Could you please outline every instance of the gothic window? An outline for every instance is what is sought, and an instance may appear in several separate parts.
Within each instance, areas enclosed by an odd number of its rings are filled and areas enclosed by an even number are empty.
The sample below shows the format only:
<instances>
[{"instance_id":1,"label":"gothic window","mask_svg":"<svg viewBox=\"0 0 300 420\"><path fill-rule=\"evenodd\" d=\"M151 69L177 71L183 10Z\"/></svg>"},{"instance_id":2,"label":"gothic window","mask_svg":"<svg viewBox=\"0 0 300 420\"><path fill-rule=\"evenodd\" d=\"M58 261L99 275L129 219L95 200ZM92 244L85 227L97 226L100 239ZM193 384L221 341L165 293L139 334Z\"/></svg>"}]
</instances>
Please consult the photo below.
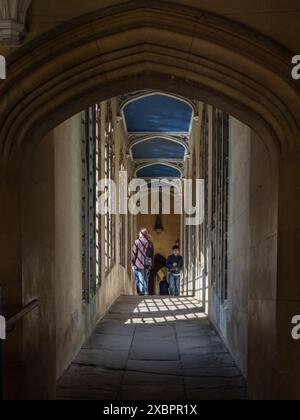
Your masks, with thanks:
<instances>
[{"instance_id":1,"label":"gothic window","mask_svg":"<svg viewBox=\"0 0 300 420\"><path fill-rule=\"evenodd\" d=\"M212 158L213 162L212 169L212 185L213 189L212 194L212 277L216 288L217 293L222 302L227 301L228 278L227 268L228 262L228 192L229 136L229 116L221 111L214 109L213 118L213 143L212 147L213 153Z\"/></svg>"},{"instance_id":2,"label":"gothic window","mask_svg":"<svg viewBox=\"0 0 300 420\"><path fill-rule=\"evenodd\" d=\"M209 129L208 110L206 106L203 113L203 122L201 130L201 144L200 151L201 173L201 177L204 181L205 190L204 197L204 222L200 226L201 248L202 256L201 267L203 276L206 276L208 272L208 244L209 212L209 207L208 203L209 197L209 139L208 127Z\"/></svg>"},{"instance_id":3,"label":"gothic window","mask_svg":"<svg viewBox=\"0 0 300 420\"><path fill-rule=\"evenodd\" d=\"M94 296L96 289L96 263L97 259L96 244L96 107L92 107L82 112L82 173L82 242L83 294L83 298L87 303Z\"/></svg>"},{"instance_id":4,"label":"gothic window","mask_svg":"<svg viewBox=\"0 0 300 420\"><path fill-rule=\"evenodd\" d=\"M114 167L114 142L113 137L114 133L112 109L111 101L107 101L105 117L105 136L104 159L104 175L106 180L115 180ZM115 241L116 231L116 216L110 212L107 212L104 217L104 241L105 263L105 271L107 275L116 263L116 245ZM110 189L110 184L107 183L105 192L106 206L108 209L112 209L113 201L113 193Z\"/></svg>"},{"instance_id":5,"label":"gothic window","mask_svg":"<svg viewBox=\"0 0 300 420\"><path fill-rule=\"evenodd\" d=\"M119 224L120 234L119 254L120 260L120 265L125 268L126 266L126 261L127 241L126 234L127 218L125 214L120 214L120 220ZM123 153L120 158L120 171L125 171L125 167L123 162L124 158Z\"/></svg>"},{"instance_id":6,"label":"gothic window","mask_svg":"<svg viewBox=\"0 0 300 420\"><path fill-rule=\"evenodd\" d=\"M101 105L97 105L96 108L96 149L95 151L96 155L95 160L96 158L96 185L101 180L102 176L102 164L101 160L102 156L101 151ZM102 219L99 209L96 214L96 285L97 287L101 286L102 275L101 271L102 263L101 265L102 257L101 246L102 240L101 242L102 232L101 233L102 225L101 223ZM97 203L99 199L98 193L96 199ZM97 204L95 208L98 208Z\"/></svg>"}]
</instances>

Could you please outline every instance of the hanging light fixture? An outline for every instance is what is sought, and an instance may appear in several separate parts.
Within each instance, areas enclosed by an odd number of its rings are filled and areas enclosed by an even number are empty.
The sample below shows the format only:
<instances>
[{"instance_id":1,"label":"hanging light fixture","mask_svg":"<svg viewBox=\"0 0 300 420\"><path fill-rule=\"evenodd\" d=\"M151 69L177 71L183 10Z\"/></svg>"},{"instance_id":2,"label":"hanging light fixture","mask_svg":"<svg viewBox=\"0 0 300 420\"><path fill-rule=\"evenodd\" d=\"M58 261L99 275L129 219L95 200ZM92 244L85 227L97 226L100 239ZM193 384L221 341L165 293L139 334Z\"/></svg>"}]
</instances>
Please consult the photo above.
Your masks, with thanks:
<instances>
[{"instance_id":1,"label":"hanging light fixture","mask_svg":"<svg viewBox=\"0 0 300 420\"><path fill-rule=\"evenodd\" d=\"M158 234L163 232L164 230L162 223L162 218L160 214L158 215L156 215L156 220L154 229L157 234L158 232Z\"/></svg>"},{"instance_id":2,"label":"hanging light fixture","mask_svg":"<svg viewBox=\"0 0 300 420\"><path fill-rule=\"evenodd\" d=\"M155 224L154 229L155 232L158 233L158 234L163 232L164 230L162 222L162 213L161 215L162 209L162 191L160 188L159 193L159 212L156 216Z\"/></svg>"}]
</instances>

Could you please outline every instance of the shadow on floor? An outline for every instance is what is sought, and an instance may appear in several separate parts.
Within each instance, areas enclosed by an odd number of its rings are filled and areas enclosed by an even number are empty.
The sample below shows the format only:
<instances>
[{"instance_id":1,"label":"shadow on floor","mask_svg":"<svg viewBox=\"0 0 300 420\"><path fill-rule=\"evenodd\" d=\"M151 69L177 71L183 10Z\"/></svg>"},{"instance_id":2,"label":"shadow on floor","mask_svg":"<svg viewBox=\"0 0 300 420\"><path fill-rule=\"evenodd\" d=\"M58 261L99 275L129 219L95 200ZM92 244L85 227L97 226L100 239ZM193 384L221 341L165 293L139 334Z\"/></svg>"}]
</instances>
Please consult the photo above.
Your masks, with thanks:
<instances>
[{"instance_id":1,"label":"shadow on floor","mask_svg":"<svg viewBox=\"0 0 300 420\"><path fill-rule=\"evenodd\" d=\"M190 297L173 298L165 297L151 297L121 296L103 320L99 323L91 337L83 347L71 366L58 383L57 398L64 400L186 400L237 400L246 398L246 382L231 356L197 301Z\"/></svg>"}]
</instances>

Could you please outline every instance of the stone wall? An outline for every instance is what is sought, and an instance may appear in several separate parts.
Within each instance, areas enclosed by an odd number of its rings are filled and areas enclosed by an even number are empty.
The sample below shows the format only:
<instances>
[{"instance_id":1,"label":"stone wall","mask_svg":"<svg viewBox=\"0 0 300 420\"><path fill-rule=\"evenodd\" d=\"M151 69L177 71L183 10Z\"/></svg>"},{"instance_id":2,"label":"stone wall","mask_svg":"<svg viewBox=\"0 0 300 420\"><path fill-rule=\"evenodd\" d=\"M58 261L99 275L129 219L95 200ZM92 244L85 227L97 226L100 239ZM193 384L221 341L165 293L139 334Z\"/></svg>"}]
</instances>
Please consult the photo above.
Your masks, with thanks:
<instances>
[{"instance_id":1,"label":"stone wall","mask_svg":"<svg viewBox=\"0 0 300 420\"><path fill-rule=\"evenodd\" d=\"M258 136L252 131L251 138L251 148L250 185L251 199L250 206L251 236L251 244L249 264L249 301L248 305L249 315L249 368L248 376L250 384L249 391L250 398L268 399L271 391L272 395L277 395L275 389L281 385L279 379L274 379L274 365L278 370L278 363L275 359L276 337L276 329L280 323L276 318L277 295L278 281L277 263L278 245L278 197L276 168L273 167L268 150ZM285 326L286 335L290 340L290 319Z\"/></svg>"},{"instance_id":2,"label":"stone wall","mask_svg":"<svg viewBox=\"0 0 300 420\"><path fill-rule=\"evenodd\" d=\"M228 301L222 302L213 288L212 293L212 297L211 316L218 329L221 333L234 357L244 374L247 375L248 333L248 294L249 272L250 246L250 197L249 193L250 181L250 167L251 153L250 146L251 130L246 126L230 116L229 127L230 127L229 136L229 189L228 240Z\"/></svg>"},{"instance_id":3,"label":"stone wall","mask_svg":"<svg viewBox=\"0 0 300 420\"><path fill-rule=\"evenodd\" d=\"M23 167L21 192L22 232L22 275L23 305L38 297L40 303L40 308L24 318L21 340L23 344L24 373L23 378L23 395L18 397L27 399L34 396L38 399L45 399L53 397L55 389L56 337L55 301L54 250L55 231L54 208L54 132L51 132L29 152Z\"/></svg>"},{"instance_id":4,"label":"stone wall","mask_svg":"<svg viewBox=\"0 0 300 420\"><path fill-rule=\"evenodd\" d=\"M274 184L274 170L268 151L263 142L258 136L246 126L233 118L230 118L229 200L228 264L228 300L222 303L213 289L211 294L212 298L210 313L212 319L244 375L248 377L251 384L249 391L250 396L264 398L264 387L260 388L259 383L268 384L271 390L271 368L265 368L272 364L273 356L271 349L274 344L276 301L277 267L277 232L276 228L277 212L277 206L276 181ZM258 368L257 363L262 365Z\"/></svg>"},{"instance_id":5,"label":"stone wall","mask_svg":"<svg viewBox=\"0 0 300 420\"><path fill-rule=\"evenodd\" d=\"M77 115L54 130L54 146L55 160L54 164L55 182L55 249L54 268L56 295L56 350L57 354L56 361L56 376L58 377L71 362L79 349L85 336L84 313L84 308L82 300L82 255L81 243L82 239L81 224L82 212L81 195L81 180L82 176L81 161L81 115Z\"/></svg>"},{"instance_id":6,"label":"stone wall","mask_svg":"<svg viewBox=\"0 0 300 420\"><path fill-rule=\"evenodd\" d=\"M1 314L8 316L13 314L18 310L22 303L22 285L20 281L22 268L21 261L21 249L20 245L21 231L19 208L19 202L20 198L19 189L19 181L17 173L17 168L13 168L12 172L7 173L0 163L0 194L1 198L0 213L0 249L1 253L0 264L1 305ZM5 395L11 396L17 396L18 390L21 386L20 369L20 365L17 361L21 360L22 348L21 343L19 338L21 333L19 324L9 336L9 340L3 341L4 354L6 391Z\"/></svg>"},{"instance_id":7,"label":"stone wall","mask_svg":"<svg viewBox=\"0 0 300 420\"><path fill-rule=\"evenodd\" d=\"M81 202L81 115L76 115L52 131L28 154L23 170L21 194L22 210L22 256L23 302L26 303L35 298L40 298L40 309L25 319L23 327L24 363L23 367L26 372L21 388L26 390L21 398L54 398L56 381L69 365L97 322L121 293L131 293L132 280L128 273L128 267L119 267L119 242L120 232L118 219L116 233L116 264L107 275L103 276L101 285L88 305L82 301ZM116 130L116 167L123 148L122 130Z\"/></svg>"}]
</instances>

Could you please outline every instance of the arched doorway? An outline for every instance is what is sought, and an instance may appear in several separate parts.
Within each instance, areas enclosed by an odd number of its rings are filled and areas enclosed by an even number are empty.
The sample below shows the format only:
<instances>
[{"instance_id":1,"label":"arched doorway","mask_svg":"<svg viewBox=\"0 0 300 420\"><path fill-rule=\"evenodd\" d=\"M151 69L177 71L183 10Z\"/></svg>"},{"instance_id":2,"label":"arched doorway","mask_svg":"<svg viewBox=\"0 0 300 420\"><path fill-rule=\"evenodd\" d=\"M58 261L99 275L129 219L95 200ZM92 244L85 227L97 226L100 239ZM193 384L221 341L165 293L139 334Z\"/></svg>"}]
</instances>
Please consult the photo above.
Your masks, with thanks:
<instances>
[{"instance_id":1,"label":"arched doorway","mask_svg":"<svg viewBox=\"0 0 300 420\"><path fill-rule=\"evenodd\" d=\"M276 234L278 259L277 270L272 279L275 295L272 301L261 296L258 289L252 302L254 307L249 332L249 362L255 369L249 379L251 396L261 387L259 371L267 370L266 380L273 395L282 395L297 382L296 370L290 360L297 360L297 343L288 343L288 325L298 306L299 287L294 276L299 270L298 250L299 246L299 204L297 200L300 180L297 169L300 161L299 144L300 139L299 126L300 104L299 89L295 87L290 76L290 53L263 37L255 37L250 30L215 16L176 5L148 6L138 1L128 5L113 7L75 20L35 40L11 56L8 63L8 72L13 75L1 90L0 109L0 141L4 161L2 195L7 207L13 209L19 204L19 189L18 168L24 154L50 130L85 107L105 99L139 89L157 89L195 98L222 109L245 123L256 132L267 147L272 167L272 175L276 189L276 197L271 206L278 221ZM17 263L12 274L21 285L22 257L19 250L20 239L20 214L11 212L8 232L16 239L14 253ZM261 324L271 334L268 338L274 358L260 356L260 361L254 356Z\"/></svg>"}]
</instances>

